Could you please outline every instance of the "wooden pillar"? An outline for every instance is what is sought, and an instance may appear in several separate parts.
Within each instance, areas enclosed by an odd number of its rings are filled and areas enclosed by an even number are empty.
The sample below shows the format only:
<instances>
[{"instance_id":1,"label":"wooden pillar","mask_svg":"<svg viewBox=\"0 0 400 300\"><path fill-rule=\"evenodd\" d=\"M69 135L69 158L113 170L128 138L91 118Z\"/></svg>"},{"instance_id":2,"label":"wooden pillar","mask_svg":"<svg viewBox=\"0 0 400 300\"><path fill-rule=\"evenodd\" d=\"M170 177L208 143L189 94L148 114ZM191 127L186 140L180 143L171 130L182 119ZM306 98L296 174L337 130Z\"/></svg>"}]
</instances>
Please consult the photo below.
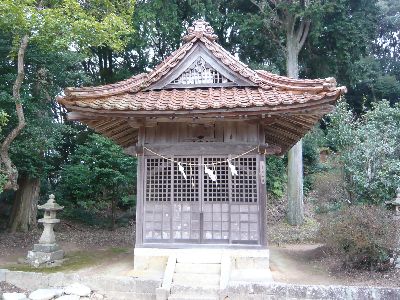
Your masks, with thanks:
<instances>
[{"instance_id":1,"label":"wooden pillar","mask_svg":"<svg viewBox=\"0 0 400 300\"><path fill-rule=\"evenodd\" d=\"M259 215L260 213L260 243L261 245L266 247L268 246L267 237L267 204L266 181L265 155L261 154L260 154L258 159L259 163L259 192L260 210Z\"/></svg>"},{"instance_id":2,"label":"wooden pillar","mask_svg":"<svg viewBox=\"0 0 400 300\"><path fill-rule=\"evenodd\" d=\"M136 213L136 232L135 247L139 247L143 245L143 223L145 195L145 168L144 151L138 155L137 160L137 190ZM144 132L145 128L140 126L138 136L138 145L143 147L144 143L144 136L145 138Z\"/></svg>"},{"instance_id":3,"label":"wooden pillar","mask_svg":"<svg viewBox=\"0 0 400 300\"><path fill-rule=\"evenodd\" d=\"M259 174L258 173L259 187L259 204L260 212L259 210L260 220L260 244L266 247L268 246L267 233L268 232L267 227L267 203L266 180L266 175L265 158L265 154L258 154ZM265 144L265 136L263 124L259 123L258 126L258 141L259 145Z\"/></svg>"}]
</instances>

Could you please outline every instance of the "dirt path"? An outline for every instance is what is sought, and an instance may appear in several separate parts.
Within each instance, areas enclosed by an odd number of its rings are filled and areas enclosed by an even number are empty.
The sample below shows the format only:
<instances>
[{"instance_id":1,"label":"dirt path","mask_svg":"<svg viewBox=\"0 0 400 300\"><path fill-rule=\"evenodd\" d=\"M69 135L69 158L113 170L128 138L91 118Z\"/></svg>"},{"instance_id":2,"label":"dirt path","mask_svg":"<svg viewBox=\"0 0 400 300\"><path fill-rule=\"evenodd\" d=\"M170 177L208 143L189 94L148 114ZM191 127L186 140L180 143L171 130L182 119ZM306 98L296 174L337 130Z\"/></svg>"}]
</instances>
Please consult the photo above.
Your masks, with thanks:
<instances>
[{"instance_id":1,"label":"dirt path","mask_svg":"<svg viewBox=\"0 0 400 300\"><path fill-rule=\"evenodd\" d=\"M391 270L387 272L376 272L356 270L341 270L340 260L336 257L327 255L321 245L302 243L304 244L290 244L282 246L270 246L270 266L274 280L279 282L303 284L346 285L392 286L400 287L400 269ZM100 274L104 276L144 276L133 271L133 245L132 236L135 232L132 227L118 229L112 232L108 230L75 225L71 227L61 224L56 235L61 247L65 250L69 263L64 263L65 268L59 271L72 272L84 275L95 274ZM28 233L11 234L4 232L0 232L0 268L15 264L19 258L25 258L28 251L32 249L34 244L39 238L41 231L33 231ZM161 270L147 276L158 278L163 275Z\"/></svg>"},{"instance_id":2,"label":"dirt path","mask_svg":"<svg viewBox=\"0 0 400 300\"><path fill-rule=\"evenodd\" d=\"M323 254L323 251L321 245L287 245L282 247L272 246L270 248L270 267L274 280L280 282L303 284L344 284L344 282L329 275L329 271L320 264L319 260Z\"/></svg>"}]
</instances>

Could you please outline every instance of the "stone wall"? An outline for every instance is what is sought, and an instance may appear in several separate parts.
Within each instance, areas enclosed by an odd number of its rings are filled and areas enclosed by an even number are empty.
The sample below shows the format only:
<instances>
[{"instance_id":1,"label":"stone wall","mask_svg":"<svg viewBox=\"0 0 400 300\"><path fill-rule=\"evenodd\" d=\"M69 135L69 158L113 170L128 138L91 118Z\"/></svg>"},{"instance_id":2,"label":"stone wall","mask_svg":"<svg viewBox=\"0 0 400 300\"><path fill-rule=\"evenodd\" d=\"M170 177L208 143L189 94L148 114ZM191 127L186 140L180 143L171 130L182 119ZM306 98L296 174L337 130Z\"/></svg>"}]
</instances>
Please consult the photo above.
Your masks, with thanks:
<instances>
[{"instance_id":1,"label":"stone wall","mask_svg":"<svg viewBox=\"0 0 400 300\"><path fill-rule=\"evenodd\" d=\"M224 291L222 299L237 300L247 299L250 300L256 300L301 299L318 299L341 300L345 299L352 300L364 300L368 299L385 300L396 300L400 299L400 288L359 287L355 286L334 286L312 285L303 285L279 283L271 283L267 285L258 284L230 286L227 290Z\"/></svg>"},{"instance_id":2,"label":"stone wall","mask_svg":"<svg viewBox=\"0 0 400 300\"><path fill-rule=\"evenodd\" d=\"M57 273L49 274L37 273L31 272L11 271L0 269L0 282L4 281L20 288L32 291L41 288L47 288L67 286L73 283L81 283L89 287L93 290L102 294L106 294L109 299L128 300L134 299L143 300L151 300L155 299L155 289L160 286L161 281L153 280L146 280L130 277L116 277L94 276L81 276L74 274Z\"/></svg>"},{"instance_id":3,"label":"stone wall","mask_svg":"<svg viewBox=\"0 0 400 300\"><path fill-rule=\"evenodd\" d=\"M400 269L400 216L395 216L394 219L396 221L397 231L397 237L396 237L398 241L397 246L397 248L395 252L396 255L395 268Z\"/></svg>"},{"instance_id":4,"label":"stone wall","mask_svg":"<svg viewBox=\"0 0 400 300\"><path fill-rule=\"evenodd\" d=\"M156 300L156 288L160 286L161 282L156 280L146 280L130 277L79 276L74 274L55 273L51 274L2 270L0 268L0 282L3 281L24 289L33 290L40 288L44 288L65 286L74 283L81 283L102 294L106 294L109 299L115 299L122 300L127 299L150 300ZM278 283L271 283L267 284L247 284L231 286L221 292L220 299L239 300L260 300L297 299L356 300L374 299L379 300L394 300L400 299L400 288L359 287L353 286L333 286L311 285L302 285Z\"/></svg>"}]
</instances>

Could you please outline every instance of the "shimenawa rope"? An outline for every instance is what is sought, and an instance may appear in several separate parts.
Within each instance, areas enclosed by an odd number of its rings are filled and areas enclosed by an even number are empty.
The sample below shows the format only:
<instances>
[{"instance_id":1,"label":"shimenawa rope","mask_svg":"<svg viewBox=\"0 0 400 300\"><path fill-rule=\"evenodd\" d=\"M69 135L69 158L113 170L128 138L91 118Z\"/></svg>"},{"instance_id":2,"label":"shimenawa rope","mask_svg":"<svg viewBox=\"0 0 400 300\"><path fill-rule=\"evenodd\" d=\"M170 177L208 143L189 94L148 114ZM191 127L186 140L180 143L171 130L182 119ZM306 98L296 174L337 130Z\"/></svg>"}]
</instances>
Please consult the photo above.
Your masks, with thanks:
<instances>
[{"instance_id":1,"label":"shimenawa rope","mask_svg":"<svg viewBox=\"0 0 400 300\"><path fill-rule=\"evenodd\" d=\"M162 155L144 146L143 147L144 149L159 157L171 162L178 164L178 163L182 165L189 166L211 166L227 163L227 160L224 160L206 164L197 164L180 162L180 161L169 158ZM231 161L239 158L259 148L257 146L245 152L230 159L229 160Z\"/></svg>"}]
</instances>

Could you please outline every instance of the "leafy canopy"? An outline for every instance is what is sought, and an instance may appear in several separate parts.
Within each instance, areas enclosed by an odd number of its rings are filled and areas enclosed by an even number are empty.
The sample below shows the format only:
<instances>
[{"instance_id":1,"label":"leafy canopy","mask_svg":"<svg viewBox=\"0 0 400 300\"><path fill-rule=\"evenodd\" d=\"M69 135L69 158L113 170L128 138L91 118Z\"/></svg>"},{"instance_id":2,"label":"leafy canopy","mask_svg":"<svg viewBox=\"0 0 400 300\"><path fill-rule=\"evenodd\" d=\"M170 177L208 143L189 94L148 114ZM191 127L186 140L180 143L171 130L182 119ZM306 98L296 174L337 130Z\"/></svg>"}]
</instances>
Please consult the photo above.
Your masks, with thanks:
<instances>
[{"instance_id":1,"label":"leafy canopy","mask_svg":"<svg viewBox=\"0 0 400 300\"><path fill-rule=\"evenodd\" d=\"M87 209L97 210L108 206L111 200L121 201L128 196L134 194L136 181L136 160L133 158L124 154L121 148L108 139L96 134L91 135L86 143L78 146L75 152L69 157L70 161L61 169L58 191L62 197L63 203Z\"/></svg>"},{"instance_id":2,"label":"leafy canopy","mask_svg":"<svg viewBox=\"0 0 400 300\"><path fill-rule=\"evenodd\" d=\"M386 101L382 101L374 104L374 109L367 111L361 118L356 119L346 103L340 103L335 113L331 114L331 119L327 137L333 147L337 150L347 178L346 183L352 202L364 202L372 204L378 204L391 199L394 195L394 191L400 184L400 105L398 104L393 107Z\"/></svg>"},{"instance_id":3,"label":"leafy canopy","mask_svg":"<svg viewBox=\"0 0 400 300\"><path fill-rule=\"evenodd\" d=\"M14 51L18 47L18 43L22 36L29 35L31 42L36 42L47 50L71 49L76 50L86 50L92 46L97 46L106 45L117 50L122 50L126 42L126 37L133 31L131 25L131 17L133 13L134 1L130 0L119 1L101 0L80 1L76 0L45 0L41 1L31 0L2 0L0 3L0 29L6 31L13 33L15 46Z\"/></svg>"}]
</instances>

